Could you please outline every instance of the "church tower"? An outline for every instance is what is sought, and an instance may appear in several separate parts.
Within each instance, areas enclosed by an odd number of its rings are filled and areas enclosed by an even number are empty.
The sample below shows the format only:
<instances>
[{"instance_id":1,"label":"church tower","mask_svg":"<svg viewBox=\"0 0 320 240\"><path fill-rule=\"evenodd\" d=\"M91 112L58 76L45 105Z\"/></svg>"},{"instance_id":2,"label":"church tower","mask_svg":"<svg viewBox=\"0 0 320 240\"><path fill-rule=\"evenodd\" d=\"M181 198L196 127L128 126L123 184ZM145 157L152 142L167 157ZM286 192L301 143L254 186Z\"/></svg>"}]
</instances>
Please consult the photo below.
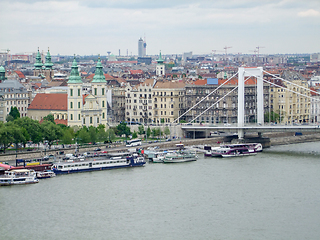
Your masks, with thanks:
<instances>
[{"instance_id":1,"label":"church tower","mask_svg":"<svg viewBox=\"0 0 320 240\"><path fill-rule=\"evenodd\" d=\"M160 52L159 59L157 60L156 71L156 76L160 77L165 76L165 70L164 59L163 61L161 54L161 50Z\"/></svg>"},{"instance_id":2,"label":"church tower","mask_svg":"<svg viewBox=\"0 0 320 240\"><path fill-rule=\"evenodd\" d=\"M5 68L2 66L0 66L0 83L4 82L6 80L5 73Z\"/></svg>"},{"instance_id":3,"label":"church tower","mask_svg":"<svg viewBox=\"0 0 320 240\"><path fill-rule=\"evenodd\" d=\"M92 88L92 94L97 100L98 104L102 111L101 114L100 119L98 120L100 124L106 125L107 123L107 82L104 75L103 70L102 63L101 65L100 55L96 66L95 76L94 76L92 82L91 80Z\"/></svg>"},{"instance_id":4,"label":"church tower","mask_svg":"<svg viewBox=\"0 0 320 240\"><path fill-rule=\"evenodd\" d=\"M36 61L34 65L35 69L34 70L34 76L38 76L42 74L42 70L43 64L41 60L41 55L39 51L39 47L38 49L37 55L36 57Z\"/></svg>"},{"instance_id":5,"label":"church tower","mask_svg":"<svg viewBox=\"0 0 320 240\"><path fill-rule=\"evenodd\" d=\"M53 66L53 64L51 60L51 56L49 51L49 47L48 50L46 57L46 61L44 65L45 68L44 73L47 81L50 82L51 82L54 74L54 72L52 68Z\"/></svg>"},{"instance_id":6,"label":"church tower","mask_svg":"<svg viewBox=\"0 0 320 240\"><path fill-rule=\"evenodd\" d=\"M82 89L82 85L83 83L79 74L78 67L75 57L74 58L71 69L71 73L68 82L67 81L68 87L68 125L71 126L82 126L82 120L81 113L83 105Z\"/></svg>"}]
</instances>

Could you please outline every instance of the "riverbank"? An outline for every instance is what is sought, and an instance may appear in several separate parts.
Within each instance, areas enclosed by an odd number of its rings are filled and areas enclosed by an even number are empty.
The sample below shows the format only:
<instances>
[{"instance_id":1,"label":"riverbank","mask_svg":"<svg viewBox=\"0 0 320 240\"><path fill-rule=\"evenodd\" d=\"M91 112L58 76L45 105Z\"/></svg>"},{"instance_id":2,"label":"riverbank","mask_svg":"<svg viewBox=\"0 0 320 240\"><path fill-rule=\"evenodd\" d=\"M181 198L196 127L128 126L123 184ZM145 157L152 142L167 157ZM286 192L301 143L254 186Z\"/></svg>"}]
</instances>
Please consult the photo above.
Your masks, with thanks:
<instances>
[{"instance_id":1,"label":"riverbank","mask_svg":"<svg viewBox=\"0 0 320 240\"><path fill-rule=\"evenodd\" d=\"M295 133L286 132L284 133L267 133L263 134L263 138L259 138L255 136L247 135L248 139L263 143L265 147L280 145L285 145L290 144L310 142L315 142L320 141L320 134L316 133L308 132L304 132L300 135L295 136ZM231 141L231 138L219 137L213 137L215 138L191 139L183 139L178 141L162 142L154 143L143 145L143 148L152 147L161 145L161 148L173 148L176 144L180 142L186 146L199 145L205 145L218 146L222 143L226 142ZM16 159L35 159L44 157L44 152L36 151L34 152L27 152L15 154L16 153L5 154L0 155L0 162L12 161ZM127 149L127 147L118 145L112 148L107 148L103 145L104 146L100 146L103 150L107 150L109 152L118 152ZM80 152L93 151L97 146L92 147L80 148ZM74 153L76 149L72 148L63 149L65 154L68 153ZM47 155L52 154L56 154L57 150L48 150L46 153ZM234 141L238 141L235 138Z\"/></svg>"}]
</instances>

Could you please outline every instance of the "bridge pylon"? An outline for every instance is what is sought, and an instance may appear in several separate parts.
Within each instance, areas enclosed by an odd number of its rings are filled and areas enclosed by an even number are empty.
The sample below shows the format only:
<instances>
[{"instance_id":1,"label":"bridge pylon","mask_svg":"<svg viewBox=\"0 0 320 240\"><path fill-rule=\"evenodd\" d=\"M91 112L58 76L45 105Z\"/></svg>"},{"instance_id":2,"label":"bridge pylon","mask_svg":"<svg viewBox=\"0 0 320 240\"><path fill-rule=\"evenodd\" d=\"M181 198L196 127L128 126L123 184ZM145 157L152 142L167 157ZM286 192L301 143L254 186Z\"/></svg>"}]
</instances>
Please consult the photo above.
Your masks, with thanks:
<instances>
[{"instance_id":1,"label":"bridge pylon","mask_svg":"<svg viewBox=\"0 0 320 240\"><path fill-rule=\"evenodd\" d=\"M245 77L250 77L252 76L257 78L257 122L260 126L264 124L263 95L263 68L261 67L251 68L239 67L238 72L238 127L244 127L245 117ZM243 129L239 129L238 132L238 137L239 139L243 139L244 135L244 133Z\"/></svg>"}]
</instances>

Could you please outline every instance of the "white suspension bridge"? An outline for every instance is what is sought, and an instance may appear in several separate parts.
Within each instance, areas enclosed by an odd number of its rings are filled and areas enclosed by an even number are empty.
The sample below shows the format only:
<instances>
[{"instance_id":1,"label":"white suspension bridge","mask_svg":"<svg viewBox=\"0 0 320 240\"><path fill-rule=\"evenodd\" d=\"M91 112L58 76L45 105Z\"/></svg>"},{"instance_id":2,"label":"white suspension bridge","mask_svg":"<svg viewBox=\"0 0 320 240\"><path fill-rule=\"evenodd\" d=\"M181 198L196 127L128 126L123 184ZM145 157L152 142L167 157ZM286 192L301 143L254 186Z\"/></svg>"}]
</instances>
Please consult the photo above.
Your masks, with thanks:
<instances>
[{"instance_id":1,"label":"white suspension bridge","mask_svg":"<svg viewBox=\"0 0 320 240\"><path fill-rule=\"evenodd\" d=\"M260 137L262 132L301 132L305 131L320 132L319 125L293 125L275 124L277 125L269 124L265 124L264 119L264 104L263 83L265 82L269 84L283 89L317 102L319 101L319 99L308 95L276 84L263 78L263 73L271 75L275 79L279 79L296 87L308 91L312 92L318 95L319 93L274 75L263 70L263 67L250 68L240 67L237 73L232 76L226 81L211 92L175 120L174 123L178 123L180 118L184 116L207 98L214 93L225 84L237 75L238 75L238 86L237 86L215 102L209 107L191 120L188 124L183 124L181 128L185 131L191 132L224 131L237 132L239 139L243 139L246 132L257 132ZM228 124L221 126L209 126L205 124L194 124L193 122L207 111L217 104L236 89L238 89L238 105L237 124ZM250 77L254 77L258 80L256 81L257 95L257 114L256 123L251 125L245 124L245 83Z\"/></svg>"}]
</instances>

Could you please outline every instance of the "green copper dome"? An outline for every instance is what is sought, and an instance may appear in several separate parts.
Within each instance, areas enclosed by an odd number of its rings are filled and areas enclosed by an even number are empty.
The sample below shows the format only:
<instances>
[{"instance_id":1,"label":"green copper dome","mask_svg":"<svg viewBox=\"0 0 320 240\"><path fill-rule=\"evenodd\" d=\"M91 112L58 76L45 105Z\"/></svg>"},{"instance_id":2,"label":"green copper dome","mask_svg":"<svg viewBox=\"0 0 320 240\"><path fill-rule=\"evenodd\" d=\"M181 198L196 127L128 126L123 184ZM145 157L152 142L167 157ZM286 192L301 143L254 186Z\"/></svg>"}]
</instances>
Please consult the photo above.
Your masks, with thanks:
<instances>
[{"instance_id":1,"label":"green copper dome","mask_svg":"<svg viewBox=\"0 0 320 240\"><path fill-rule=\"evenodd\" d=\"M46 57L46 61L44 65L46 69L52 69L53 63L51 61L51 56L48 48L47 56Z\"/></svg>"},{"instance_id":2,"label":"green copper dome","mask_svg":"<svg viewBox=\"0 0 320 240\"><path fill-rule=\"evenodd\" d=\"M96 68L95 75L93 78L92 83L102 82L106 82L106 80L103 72L103 68L101 63L100 56L99 56Z\"/></svg>"},{"instance_id":3,"label":"green copper dome","mask_svg":"<svg viewBox=\"0 0 320 240\"><path fill-rule=\"evenodd\" d=\"M71 73L69 79L67 83L69 84L70 83L82 83L81 76L79 74L78 67L75 57L74 58L71 69Z\"/></svg>"},{"instance_id":4,"label":"green copper dome","mask_svg":"<svg viewBox=\"0 0 320 240\"><path fill-rule=\"evenodd\" d=\"M5 73L5 68L2 66L0 66L0 81L2 81L6 80Z\"/></svg>"},{"instance_id":5,"label":"green copper dome","mask_svg":"<svg viewBox=\"0 0 320 240\"><path fill-rule=\"evenodd\" d=\"M36 57L36 61L34 65L36 70L42 69L43 64L41 60L41 55L39 51L39 47L38 49L37 56Z\"/></svg>"},{"instance_id":6,"label":"green copper dome","mask_svg":"<svg viewBox=\"0 0 320 240\"><path fill-rule=\"evenodd\" d=\"M158 64L162 64L164 61L162 58L161 54L161 50L160 52L159 59L157 61Z\"/></svg>"}]
</instances>

